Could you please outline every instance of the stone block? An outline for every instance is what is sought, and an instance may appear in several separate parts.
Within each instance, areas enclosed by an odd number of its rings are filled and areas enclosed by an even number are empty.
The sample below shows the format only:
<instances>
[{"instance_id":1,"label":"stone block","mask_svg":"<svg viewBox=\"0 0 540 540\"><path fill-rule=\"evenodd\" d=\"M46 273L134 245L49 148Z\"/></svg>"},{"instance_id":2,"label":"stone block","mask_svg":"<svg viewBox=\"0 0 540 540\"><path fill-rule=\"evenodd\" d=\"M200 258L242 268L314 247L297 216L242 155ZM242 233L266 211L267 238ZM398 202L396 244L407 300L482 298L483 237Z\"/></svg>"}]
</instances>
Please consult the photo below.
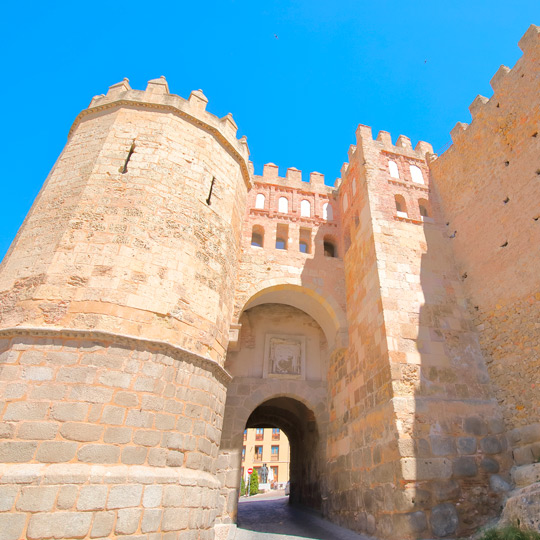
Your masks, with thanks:
<instances>
[{"instance_id":1,"label":"stone block","mask_svg":"<svg viewBox=\"0 0 540 540\"><path fill-rule=\"evenodd\" d=\"M134 508L126 508L122 509L119 509L117 513L117 518L115 528L115 534L132 535L139 527L139 522L142 514L142 510Z\"/></svg>"},{"instance_id":2,"label":"stone block","mask_svg":"<svg viewBox=\"0 0 540 540\"><path fill-rule=\"evenodd\" d=\"M126 412L125 408L121 407L111 406L105 406L103 412L101 423L113 425L122 425L124 421L125 412Z\"/></svg>"},{"instance_id":3,"label":"stone block","mask_svg":"<svg viewBox=\"0 0 540 540\"><path fill-rule=\"evenodd\" d=\"M94 520L91 531L90 536L92 538L102 538L109 537L112 531L115 519L115 512L100 512L95 514Z\"/></svg>"},{"instance_id":4,"label":"stone block","mask_svg":"<svg viewBox=\"0 0 540 540\"><path fill-rule=\"evenodd\" d=\"M448 459L444 458L422 459L406 458L402 460L402 472L404 480L418 480L418 481L434 479L442 479L449 478L452 473L452 464Z\"/></svg>"},{"instance_id":5,"label":"stone block","mask_svg":"<svg viewBox=\"0 0 540 540\"><path fill-rule=\"evenodd\" d=\"M30 519L27 532L28 539L36 540L46 538L83 538L88 534L92 518L92 513L88 512L57 512L55 513L43 513L33 514Z\"/></svg>"},{"instance_id":6,"label":"stone block","mask_svg":"<svg viewBox=\"0 0 540 540\"><path fill-rule=\"evenodd\" d=\"M77 443L54 441L46 441L41 443L36 454L36 460L45 463L55 463L71 461L75 456L77 447Z\"/></svg>"},{"instance_id":7,"label":"stone block","mask_svg":"<svg viewBox=\"0 0 540 540\"><path fill-rule=\"evenodd\" d=\"M400 514L394 515L393 520L394 527L393 532L394 535L418 535L427 529L427 519L425 514L422 510L407 514Z\"/></svg>"},{"instance_id":8,"label":"stone block","mask_svg":"<svg viewBox=\"0 0 540 540\"><path fill-rule=\"evenodd\" d=\"M534 463L517 467L512 470L512 478L516 485L520 487L530 485L534 483L540 482L540 463Z\"/></svg>"},{"instance_id":9,"label":"stone block","mask_svg":"<svg viewBox=\"0 0 540 540\"><path fill-rule=\"evenodd\" d=\"M181 452L173 450L169 450L167 453L166 458L166 465L170 467L180 467L183 465L184 461L184 454Z\"/></svg>"},{"instance_id":10,"label":"stone block","mask_svg":"<svg viewBox=\"0 0 540 540\"><path fill-rule=\"evenodd\" d=\"M76 485L63 485L60 489L57 500L56 505L57 509L62 510L67 510L71 509L75 505L79 492L79 487Z\"/></svg>"},{"instance_id":11,"label":"stone block","mask_svg":"<svg viewBox=\"0 0 540 540\"><path fill-rule=\"evenodd\" d=\"M17 513L9 513L7 514L0 514L0 540L19 540L23 538L23 530L26 524L27 514Z\"/></svg>"},{"instance_id":12,"label":"stone block","mask_svg":"<svg viewBox=\"0 0 540 540\"><path fill-rule=\"evenodd\" d=\"M120 448L115 446L103 444L90 444L82 446L78 451L77 454L78 459L83 462L94 463L116 463L119 461L120 453Z\"/></svg>"},{"instance_id":13,"label":"stone block","mask_svg":"<svg viewBox=\"0 0 540 540\"><path fill-rule=\"evenodd\" d=\"M18 463L31 461L37 448L37 443L33 442L26 442L6 441L4 442L0 442L0 463Z\"/></svg>"},{"instance_id":14,"label":"stone block","mask_svg":"<svg viewBox=\"0 0 540 540\"><path fill-rule=\"evenodd\" d=\"M143 487L142 485L120 485L111 487L109 498L107 502L107 509L113 509L126 508L140 506L142 497Z\"/></svg>"},{"instance_id":15,"label":"stone block","mask_svg":"<svg viewBox=\"0 0 540 540\"><path fill-rule=\"evenodd\" d=\"M17 424L13 423L7 423L3 422L1 423L0 424L0 439L10 439L14 437L15 429Z\"/></svg>"},{"instance_id":16,"label":"stone block","mask_svg":"<svg viewBox=\"0 0 540 540\"><path fill-rule=\"evenodd\" d=\"M455 533L459 524L459 518L455 506L450 503L444 503L434 507L431 512L430 523L433 533L438 536L442 537L450 535Z\"/></svg>"},{"instance_id":17,"label":"stone block","mask_svg":"<svg viewBox=\"0 0 540 540\"><path fill-rule=\"evenodd\" d=\"M107 485L88 485L82 487L77 503L77 510L83 511L92 510L104 510L106 501L108 489Z\"/></svg>"},{"instance_id":18,"label":"stone block","mask_svg":"<svg viewBox=\"0 0 540 540\"><path fill-rule=\"evenodd\" d=\"M103 432L104 428L101 426L89 423L67 422L61 426L60 433L65 439L82 442L87 442L99 440Z\"/></svg>"},{"instance_id":19,"label":"stone block","mask_svg":"<svg viewBox=\"0 0 540 540\"><path fill-rule=\"evenodd\" d=\"M133 443L145 446L157 446L160 442L163 434L159 431L149 430L140 430L136 431L133 437Z\"/></svg>"},{"instance_id":20,"label":"stone block","mask_svg":"<svg viewBox=\"0 0 540 540\"><path fill-rule=\"evenodd\" d=\"M121 462L128 465L139 465L144 463L146 459L148 453L148 449L138 446L127 446L122 449Z\"/></svg>"},{"instance_id":21,"label":"stone block","mask_svg":"<svg viewBox=\"0 0 540 540\"><path fill-rule=\"evenodd\" d=\"M497 437L493 436L488 436L480 439L480 447L483 452L490 455L497 454L502 452L502 446L500 441Z\"/></svg>"},{"instance_id":22,"label":"stone block","mask_svg":"<svg viewBox=\"0 0 540 540\"><path fill-rule=\"evenodd\" d=\"M23 439L42 440L53 439L58 431L58 424L51 422L23 422L19 427L17 434L19 438Z\"/></svg>"},{"instance_id":23,"label":"stone block","mask_svg":"<svg viewBox=\"0 0 540 540\"><path fill-rule=\"evenodd\" d=\"M503 478L496 474L490 476L489 484L492 490L496 492L500 492L504 493L510 491L511 487L509 483L504 480Z\"/></svg>"},{"instance_id":24,"label":"stone block","mask_svg":"<svg viewBox=\"0 0 540 540\"><path fill-rule=\"evenodd\" d=\"M477 447L477 442L476 438L472 437L461 437L457 439L457 448L458 454L465 455L471 455L476 453Z\"/></svg>"},{"instance_id":25,"label":"stone block","mask_svg":"<svg viewBox=\"0 0 540 540\"><path fill-rule=\"evenodd\" d=\"M13 402L8 404L4 416L4 421L38 420L44 419L48 410L49 404L44 402Z\"/></svg>"},{"instance_id":26,"label":"stone block","mask_svg":"<svg viewBox=\"0 0 540 540\"><path fill-rule=\"evenodd\" d=\"M130 392L120 391L115 394L114 401L117 405L124 407L135 407L139 406L139 398L136 393Z\"/></svg>"},{"instance_id":27,"label":"stone block","mask_svg":"<svg viewBox=\"0 0 540 540\"><path fill-rule=\"evenodd\" d=\"M498 473L500 468L498 462L492 458L486 457L485 457L481 460L480 465L480 467L487 472L492 473Z\"/></svg>"},{"instance_id":28,"label":"stone block","mask_svg":"<svg viewBox=\"0 0 540 540\"><path fill-rule=\"evenodd\" d=\"M45 512L50 511L53 509L58 491L58 487L48 486L29 486L23 488L21 495L18 499L16 505L17 510L27 512Z\"/></svg>"},{"instance_id":29,"label":"stone block","mask_svg":"<svg viewBox=\"0 0 540 540\"><path fill-rule=\"evenodd\" d=\"M174 485L165 486L164 490L163 499L163 507L179 507L183 505L186 498L186 488L182 486Z\"/></svg>"},{"instance_id":30,"label":"stone block","mask_svg":"<svg viewBox=\"0 0 540 540\"><path fill-rule=\"evenodd\" d=\"M454 439L447 437L436 437L432 436L430 439L432 451L435 456L448 456L455 455L456 451L455 446Z\"/></svg>"},{"instance_id":31,"label":"stone block","mask_svg":"<svg viewBox=\"0 0 540 540\"><path fill-rule=\"evenodd\" d=\"M160 509L154 508L156 509L146 509L144 512L142 521L141 526L141 532L145 533L154 532L159 530L161 524L162 514L163 511Z\"/></svg>"},{"instance_id":32,"label":"stone block","mask_svg":"<svg viewBox=\"0 0 540 540\"><path fill-rule=\"evenodd\" d=\"M154 508L160 506L162 498L163 492L163 487L158 485L150 485L144 487L143 504L143 508Z\"/></svg>"},{"instance_id":33,"label":"stone block","mask_svg":"<svg viewBox=\"0 0 540 540\"><path fill-rule=\"evenodd\" d=\"M164 510L163 514L162 525L161 524L162 531L178 531L187 528L189 516L188 512L179 511L178 509L174 508L169 508Z\"/></svg>"},{"instance_id":34,"label":"stone block","mask_svg":"<svg viewBox=\"0 0 540 540\"><path fill-rule=\"evenodd\" d=\"M52 406L51 416L56 420L64 422L69 421L82 421L86 418L89 409L89 405L82 403L57 403Z\"/></svg>"},{"instance_id":35,"label":"stone block","mask_svg":"<svg viewBox=\"0 0 540 540\"><path fill-rule=\"evenodd\" d=\"M0 486L0 512L6 512L11 510L15 501L16 497L20 490L15 486L8 485L6 486Z\"/></svg>"},{"instance_id":36,"label":"stone block","mask_svg":"<svg viewBox=\"0 0 540 540\"><path fill-rule=\"evenodd\" d=\"M488 434L488 428L486 423L481 418L477 417L467 417L464 422L464 430L468 433L478 436L484 436Z\"/></svg>"},{"instance_id":37,"label":"stone block","mask_svg":"<svg viewBox=\"0 0 540 540\"><path fill-rule=\"evenodd\" d=\"M105 443L124 444L130 442L132 437L133 430L132 428L118 427L111 427L106 429L103 439Z\"/></svg>"},{"instance_id":38,"label":"stone block","mask_svg":"<svg viewBox=\"0 0 540 540\"><path fill-rule=\"evenodd\" d=\"M471 457L459 457L453 461L452 466L452 472L453 476L459 478L470 477L474 477L478 473L478 469L476 463L475 458Z\"/></svg>"}]
</instances>

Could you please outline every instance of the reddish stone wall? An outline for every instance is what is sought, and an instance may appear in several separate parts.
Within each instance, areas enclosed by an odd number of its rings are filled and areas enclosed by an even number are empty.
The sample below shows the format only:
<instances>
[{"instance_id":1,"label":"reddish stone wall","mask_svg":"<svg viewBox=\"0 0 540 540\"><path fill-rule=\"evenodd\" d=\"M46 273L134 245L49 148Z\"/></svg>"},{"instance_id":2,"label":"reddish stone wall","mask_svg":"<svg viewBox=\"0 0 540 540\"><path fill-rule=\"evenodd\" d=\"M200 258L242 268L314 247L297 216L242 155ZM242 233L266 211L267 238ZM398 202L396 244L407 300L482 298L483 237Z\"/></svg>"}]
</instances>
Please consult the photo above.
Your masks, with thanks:
<instances>
[{"instance_id":1,"label":"reddish stone wall","mask_svg":"<svg viewBox=\"0 0 540 540\"><path fill-rule=\"evenodd\" d=\"M540 115L538 66L540 62L540 35L538 27L532 26L518 44L525 53L511 70L502 66L490 82L495 93L489 100L479 95L470 107L473 120L470 126L459 123L452 132L453 144L444 154L431 163L432 174L441 198L448 234L453 236L452 245L461 277L488 364L489 373L505 418L507 429L512 430L511 441L518 464L534 461L533 445L540 443L540 401L539 397L540 373L540 293L538 244L540 240L540 157Z\"/></svg>"}]
</instances>

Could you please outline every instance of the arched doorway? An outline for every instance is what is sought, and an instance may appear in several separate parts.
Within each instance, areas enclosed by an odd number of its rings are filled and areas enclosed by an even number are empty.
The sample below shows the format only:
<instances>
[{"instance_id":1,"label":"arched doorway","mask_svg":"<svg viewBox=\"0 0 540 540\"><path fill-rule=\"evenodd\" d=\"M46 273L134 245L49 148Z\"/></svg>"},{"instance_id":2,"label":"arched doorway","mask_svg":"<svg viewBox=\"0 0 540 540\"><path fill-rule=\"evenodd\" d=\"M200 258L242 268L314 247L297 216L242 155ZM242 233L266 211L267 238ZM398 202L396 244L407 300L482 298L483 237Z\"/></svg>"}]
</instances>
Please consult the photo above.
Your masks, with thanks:
<instances>
[{"instance_id":1,"label":"arched doorway","mask_svg":"<svg viewBox=\"0 0 540 540\"><path fill-rule=\"evenodd\" d=\"M270 399L258 406L249 417L246 424L246 429L253 428L278 428L286 433L290 446L290 502L299 503L315 509L320 509L321 503L321 466L320 461L322 449L320 445L320 438L315 415L305 404L291 397L283 396Z\"/></svg>"},{"instance_id":2,"label":"arched doorway","mask_svg":"<svg viewBox=\"0 0 540 540\"><path fill-rule=\"evenodd\" d=\"M229 351L225 368L233 377L228 387L221 439L218 476L222 484L220 506L222 510L216 522L220 524L232 524L236 522L241 473L244 432L245 428L279 428L285 432L291 445L291 501L319 510L325 497L328 412L327 374L329 359L335 348L327 338L328 333L310 313L293 306L289 290L289 302L252 303L240 316L241 330L237 348ZM335 345L335 330L330 337Z\"/></svg>"}]
</instances>

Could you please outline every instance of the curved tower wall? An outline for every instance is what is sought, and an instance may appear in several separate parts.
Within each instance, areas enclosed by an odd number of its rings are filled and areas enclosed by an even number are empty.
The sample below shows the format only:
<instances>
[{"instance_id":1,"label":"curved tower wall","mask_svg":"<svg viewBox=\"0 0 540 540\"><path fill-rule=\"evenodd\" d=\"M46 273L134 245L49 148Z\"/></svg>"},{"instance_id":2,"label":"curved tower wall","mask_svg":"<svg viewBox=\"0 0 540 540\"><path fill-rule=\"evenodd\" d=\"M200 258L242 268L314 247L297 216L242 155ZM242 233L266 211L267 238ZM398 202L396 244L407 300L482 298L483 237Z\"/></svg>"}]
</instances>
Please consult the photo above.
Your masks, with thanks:
<instances>
[{"instance_id":1,"label":"curved tower wall","mask_svg":"<svg viewBox=\"0 0 540 540\"><path fill-rule=\"evenodd\" d=\"M0 430L0 476L4 498L0 520L18 537L100 537L130 535L164 535L177 531L197 531L196 538L212 538L219 484L214 474L228 377L222 366L228 339L241 226L249 181L247 143L236 139L236 127L230 115L220 120L205 111L206 99L201 91L193 92L188 101L170 94L165 79L151 80L145 92L132 90L126 81L112 87L106 96L98 96L76 119L67 144L0 268Z\"/></svg>"}]
</instances>

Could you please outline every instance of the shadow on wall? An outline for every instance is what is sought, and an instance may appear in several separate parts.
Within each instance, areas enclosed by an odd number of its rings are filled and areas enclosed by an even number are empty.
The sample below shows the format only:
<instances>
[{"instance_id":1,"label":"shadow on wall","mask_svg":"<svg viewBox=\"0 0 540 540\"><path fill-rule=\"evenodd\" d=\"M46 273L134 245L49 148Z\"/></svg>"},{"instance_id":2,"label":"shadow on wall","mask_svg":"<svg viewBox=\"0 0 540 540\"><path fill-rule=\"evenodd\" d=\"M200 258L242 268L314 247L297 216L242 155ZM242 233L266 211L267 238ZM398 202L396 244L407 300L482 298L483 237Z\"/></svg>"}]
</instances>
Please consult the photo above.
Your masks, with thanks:
<instances>
[{"instance_id":1,"label":"shadow on wall","mask_svg":"<svg viewBox=\"0 0 540 540\"><path fill-rule=\"evenodd\" d=\"M406 362L399 365L399 375L396 394L403 403L397 409L397 421L404 427L400 435L405 441L409 432L412 438L402 461L402 470L405 493L410 490L411 511L408 515L407 526L419 535L443 537L470 533L500 513L503 492L508 489L508 474L512 461L507 446L501 413L494 399L485 362L478 341L478 337L458 275L451 248L452 238L440 222L422 224L426 243L420 242L418 248L421 254L419 291L415 291L423 297L416 321L414 308L410 310L406 328L402 324L399 349L406 352ZM418 334L414 340L405 333L412 325L417 325Z\"/></svg>"}]
</instances>

